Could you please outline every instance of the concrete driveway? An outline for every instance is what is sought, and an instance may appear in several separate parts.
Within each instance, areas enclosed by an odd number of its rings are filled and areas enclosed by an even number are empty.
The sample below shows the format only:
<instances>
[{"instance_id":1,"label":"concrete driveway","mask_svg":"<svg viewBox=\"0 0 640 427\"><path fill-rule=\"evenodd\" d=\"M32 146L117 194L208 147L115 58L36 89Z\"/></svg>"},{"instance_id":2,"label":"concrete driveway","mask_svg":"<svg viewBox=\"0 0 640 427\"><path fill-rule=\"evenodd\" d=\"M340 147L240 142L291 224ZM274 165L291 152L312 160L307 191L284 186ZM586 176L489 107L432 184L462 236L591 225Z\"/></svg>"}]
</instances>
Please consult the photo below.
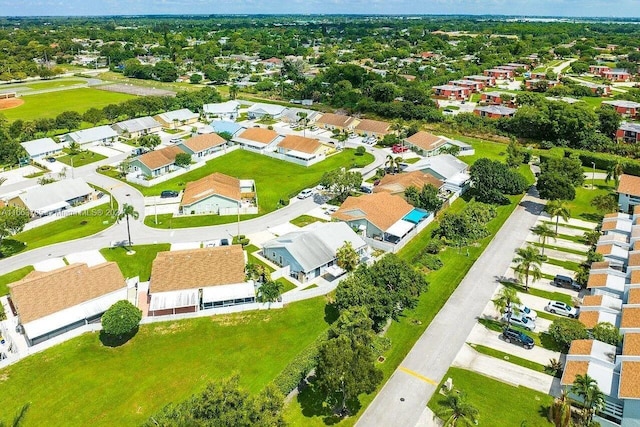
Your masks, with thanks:
<instances>
[{"instance_id":1,"label":"concrete driveway","mask_svg":"<svg viewBox=\"0 0 640 427\"><path fill-rule=\"evenodd\" d=\"M78 252L70 254L65 257L69 264L78 263L86 263L89 267L101 264L106 262L106 260L98 250L92 250L88 251Z\"/></svg>"}]
</instances>

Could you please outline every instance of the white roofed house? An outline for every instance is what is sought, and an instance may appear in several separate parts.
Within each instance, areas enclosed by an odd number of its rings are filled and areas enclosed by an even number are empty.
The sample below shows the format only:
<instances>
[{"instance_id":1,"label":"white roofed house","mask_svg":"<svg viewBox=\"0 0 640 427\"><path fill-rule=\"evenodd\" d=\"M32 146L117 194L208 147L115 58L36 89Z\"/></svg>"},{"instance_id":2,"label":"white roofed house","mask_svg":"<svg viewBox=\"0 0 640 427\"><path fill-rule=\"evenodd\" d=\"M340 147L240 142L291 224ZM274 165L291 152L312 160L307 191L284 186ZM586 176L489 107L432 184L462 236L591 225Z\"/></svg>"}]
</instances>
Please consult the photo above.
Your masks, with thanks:
<instances>
[{"instance_id":1,"label":"white roofed house","mask_svg":"<svg viewBox=\"0 0 640 427\"><path fill-rule=\"evenodd\" d=\"M221 118L225 119L234 120L238 115L238 111L240 108L240 102L233 100L228 100L230 101L219 103L212 103L203 105L203 112L207 118Z\"/></svg>"},{"instance_id":2,"label":"white roofed house","mask_svg":"<svg viewBox=\"0 0 640 427\"><path fill-rule=\"evenodd\" d=\"M154 119L158 121L162 126L166 128L175 129L179 127L179 126L192 124L198 121L199 117L199 114L193 112L188 109L184 108L184 109L175 110L156 115Z\"/></svg>"},{"instance_id":3,"label":"white roofed house","mask_svg":"<svg viewBox=\"0 0 640 427\"><path fill-rule=\"evenodd\" d=\"M119 134L124 134L129 137L134 138L148 134L158 132L162 130L162 125L152 117L148 116L146 117L137 118L116 123L111 127Z\"/></svg>"},{"instance_id":4,"label":"white roofed house","mask_svg":"<svg viewBox=\"0 0 640 427\"><path fill-rule=\"evenodd\" d=\"M149 287L149 316L156 316L193 313L208 309L254 303L256 300L254 283L246 280L244 251L240 245L165 252L159 252L152 264L151 277Z\"/></svg>"},{"instance_id":5,"label":"white roofed house","mask_svg":"<svg viewBox=\"0 0 640 427\"><path fill-rule=\"evenodd\" d=\"M118 133L109 126L105 125L91 128L77 131L66 134L61 137L62 141L68 144L74 142L81 145L90 144L111 145L118 137Z\"/></svg>"},{"instance_id":6,"label":"white roofed house","mask_svg":"<svg viewBox=\"0 0 640 427\"><path fill-rule=\"evenodd\" d=\"M47 157L56 155L62 153L63 144L59 144L55 142L52 138L42 138L21 143L21 145L25 150L29 156L33 160L38 160Z\"/></svg>"},{"instance_id":7,"label":"white roofed house","mask_svg":"<svg viewBox=\"0 0 640 427\"><path fill-rule=\"evenodd\" d=\"M336 251L348 241L362 259L366 254L366 242L352 230L350 226L342 222L332 222L328 223L314 223L305 227L301 230L288 233L265 243L262 250L263 256L280 266L289 268L289 275L303 283L309 281L326 273L337 276L345 272L337 266Z\"/></svg>"},{"instance_id":8,"label":"white roofed house","mask_svg":"<svg viewBox=\"0 0 640 427\"><path fill-rule=\"evenodd\" d=\"M449 154L441 154L423 159L409 166L406 170L408 172L418 170L431 175L444 182L443 188L457 194L461 194L469 188L470 182L470 177L468 173L468 165L454 156Z\"/></svg>"},{"instance_id":9,"label":"white roofed house","mask_svg":"<svg viewBox=\"0 0 640 427\"><path fill-rule=\"evenodd\" d=\"M44 216L52 214L86 202L94 198L95 190L91 187L81 178L58 181L44 185L31 187L21 191L6 200L6 205L25 208L29 210L33 216Z\"/></svg>"},{"instance_id":10,"label":"white roofed house","mask_svg":"<svg viewBox=\"0 0 640 427\"><path fill-rule=\"evenodd\" d=\"M291 124L289 125L302 126L306 125L308 126L313 125L318 117L321 116L319 112L313 110L298 108L287 108L283 113L280 119L285 122Z\"/></svg>"},{"instance_id":11,"label":"white roofed house","mask_svg":"<svg viewBox=\"0 0 640 427\"><path fill-rule=\"evenodd\" d=\"M279 105L273 104L260 103L256 103L247 109L249 119L259 119L265 116L269 116L274 119L279 119L287 108L287 107Z\"/></svg>"}]
</instances>

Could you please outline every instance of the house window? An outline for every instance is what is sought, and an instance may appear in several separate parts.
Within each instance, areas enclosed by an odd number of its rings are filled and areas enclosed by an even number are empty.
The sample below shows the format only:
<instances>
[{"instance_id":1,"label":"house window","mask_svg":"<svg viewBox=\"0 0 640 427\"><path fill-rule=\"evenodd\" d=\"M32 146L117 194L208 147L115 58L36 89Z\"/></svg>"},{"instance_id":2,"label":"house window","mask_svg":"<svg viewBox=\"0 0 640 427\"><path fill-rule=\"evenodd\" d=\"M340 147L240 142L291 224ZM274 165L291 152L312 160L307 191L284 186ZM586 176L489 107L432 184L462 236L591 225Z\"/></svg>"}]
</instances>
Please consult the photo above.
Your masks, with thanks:
<instances>
[{"instance_id":1,"label":"house window","mask_svg":"<svg viewBox=\"0 0 640 427\"><path fill-rule=\"evenodd\" d=\"M283 263L283 259L282 256L279 256L279 262L282 266Z\"/></svg>"}]
</instances>

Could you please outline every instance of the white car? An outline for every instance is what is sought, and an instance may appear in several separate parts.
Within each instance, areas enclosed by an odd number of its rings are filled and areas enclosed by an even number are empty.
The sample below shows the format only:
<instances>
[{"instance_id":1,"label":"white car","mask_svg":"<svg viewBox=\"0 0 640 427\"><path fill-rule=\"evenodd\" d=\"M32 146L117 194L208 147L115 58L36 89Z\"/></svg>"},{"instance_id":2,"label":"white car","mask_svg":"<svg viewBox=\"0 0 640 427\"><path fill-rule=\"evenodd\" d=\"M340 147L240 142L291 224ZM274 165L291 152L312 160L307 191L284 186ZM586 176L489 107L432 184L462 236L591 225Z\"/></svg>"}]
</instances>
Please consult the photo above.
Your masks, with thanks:
<instances>
[{"instance_id":1,"label":"white car","mask_svg":"<svg viewBox=\"0 0 640 427\"><path fill-rule=\"evenodd\" d=\"M524 328L530 331L534 331L536 326L535 322L524 316L519 313L513 313L511 315L510 320L510 324L514 326L519 326ZM509 315L508 313L503 316L502 320L507 322L509 321L508 317Z\"/></svg>"},{"instance_id":2,"label":"white car","mask_svg":"<svg viewBox=\"0 0 640 427\"><path fill-rule=\"evenodd\" d=\"M534 322L537 320L537 312L534 310L523 304L512 304L512 308L516 311L514 312L522 314Z\"/></svg>"},{"instance_id":3,"label":"white car","mask_svg":"<svg viewBox=\"0 0 640 427\"><path fill-rule=\"evenodd\" d=\"M298 194L297 198L300 199L305 199L312 196L313 194L313 190L308 188L303 190Z\"/></svg>"},{"instance_id":4,"label":"white car","mask_svg":"<svg viewBox=\"0 0 640 427\"><path fill-rule=\"evenodd\" d=\"M550 301L545 308L545 310L553 314L557 314L567 316L571 318L577 318L578 314L578 310L576 308L569 305L563 302L559 301Z\"/></svg>"}]
</instances>

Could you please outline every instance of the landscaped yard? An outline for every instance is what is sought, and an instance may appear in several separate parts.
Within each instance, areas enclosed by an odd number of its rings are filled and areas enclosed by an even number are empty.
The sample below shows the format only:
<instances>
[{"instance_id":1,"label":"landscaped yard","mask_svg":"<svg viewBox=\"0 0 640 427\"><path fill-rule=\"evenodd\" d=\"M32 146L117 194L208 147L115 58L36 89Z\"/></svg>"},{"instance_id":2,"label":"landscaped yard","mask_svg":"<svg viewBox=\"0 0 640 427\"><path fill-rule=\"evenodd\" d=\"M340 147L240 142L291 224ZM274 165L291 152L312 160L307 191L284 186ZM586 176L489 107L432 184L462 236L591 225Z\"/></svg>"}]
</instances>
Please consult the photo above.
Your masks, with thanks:
<instances>
[{"instance_id":1,"label":"landscaped yard","mask_svg":"<svg viewBox=\"0 0 640 427\"><path fill-rule=\"evenodd\" d=\"M55 158L56 160L75 168L87 165L88 164L102 160L108 158L105 156L88 150L75 154L67 154L63 156Z\"/></svg>"},{"instance_id":2,"label":"landscaped yard","mask_svg":"<svg viewBox=\"0 0 640 427\"><path fill-rule=\"evenodd\" d=\"M615 183L612 179L608 183L603 180L596 179L594 182L596 189L580 187L576 188L576 196L575 200L568 202L568 206L571 212L571 216L582 220L598 222L602 219L602 214L590 205L594 197L611 193L615 190ZM589 177L585 181L585 185L591 186L592 181Z\"/></svg>"},{"instance_id":3,"label":"landscaped yard","mask_svg":"<svg viewBox=\"0 0 640 427\"><path fill-rule=\"evenodd\" d=\"M124 247L106 248L101 249L100 252L107 260L115 262L119 265L120 269L124 276L129 278L139 276L140 281L148 281L150 276L152 262L155 258L157 253L163 251L169 251L171 244L166 244L144 245L135 245L131 248L135 251L135 254L127 255L129 249Z\"/></svg>"},{"instance_id":4,"label":"landscaped yard","mask_svg":"<svg viewBox=\"0 0 640 427\"><path fill-rule=\"evenodd\" d=\"M524 387L516 387L467 370L451 367L444 377L444 381L448 378L452 378L454 388L467 394L468 402L478 409L479 413L478 422L479 426L495 427L500 426L514 426L540 427L553 425L546 418L548 408L554 399L550 396ZM434 394L427 406L437 414L443 407L438 403L444 400L444 396L440 394Z\"/></svg>"},{"instance_id":5,"label":"landscaped yard","mask_svg":"<svg viewBox=\"0 0 640 427\"><path fill-rule=\"evenodd\" d=\"M2 114L10 121L18 119L28 120L32 120L37 118L48 117L52 118L65 111L76 111L82 113L92 107L101 108L110 104L116 104L134 97L133 95L104 91L91 88L79 88L45 93L33 95L26 95L20 98L26 102L19 107L3 110Z\"/></svg>"},{"instance_id":6,"label":"landscaped yard","mask_svg":"<svg viewBox=\"0 0 640 427\"><path fill-rule=\"evenodd\" d=\"M539 363L515 356L509 353L503 352L483 345L477 344L471 344L469 343L467 344L478 352L485 355L499 359L539 372L546 373L545 366Z\"/></svg>"},{"instance_id":7,"label":"landscaped yard","mask_svg":"<svg viewBox=\"0 0 640 427\"><path fill-rule=\"evenodd\" d=\"M9 293L9 290L7 285L23 278L29 273L34 270L33 266L29 265L22 268L5 274L0 277L0 295L5 295Z\"/></svg>"},{"instance_id":8,"label":"landscaped yard","mask_svg":"<svg viewBox=\"0 0 640 427\"><path fill-rule=\"evenodd\" d=\"M0 406L5 414L11 415L27 402L31 404L26 420L28 425L103 426L128 426L139 425L170 402L179 402L202 390L209 381L225 378L237 371L241 376L240 383L252 392L258 392L278 374L297 354L317 338L335 318L334 314L327 315L325 298L321 297L289 305L284 309L264 310L231 315L224 315L141 326L137 335L124 345L114 348L102 346L98 334L87 334L26 358L16 365L0 370L3 391L0 395Z\"/></svg>"},{"instance_id":9,"label":"landscaped yard","mask_svg":"<svg viewBox=\"0 0 640 427\"><path fill-rule=\"evenodd\" d=\"M316 217L308 215L302 215L290 221L290 223L299 227L303 227L307 225L311 224L315 222L326 222L326 221Z\"/></svg>"}]
</instances>

